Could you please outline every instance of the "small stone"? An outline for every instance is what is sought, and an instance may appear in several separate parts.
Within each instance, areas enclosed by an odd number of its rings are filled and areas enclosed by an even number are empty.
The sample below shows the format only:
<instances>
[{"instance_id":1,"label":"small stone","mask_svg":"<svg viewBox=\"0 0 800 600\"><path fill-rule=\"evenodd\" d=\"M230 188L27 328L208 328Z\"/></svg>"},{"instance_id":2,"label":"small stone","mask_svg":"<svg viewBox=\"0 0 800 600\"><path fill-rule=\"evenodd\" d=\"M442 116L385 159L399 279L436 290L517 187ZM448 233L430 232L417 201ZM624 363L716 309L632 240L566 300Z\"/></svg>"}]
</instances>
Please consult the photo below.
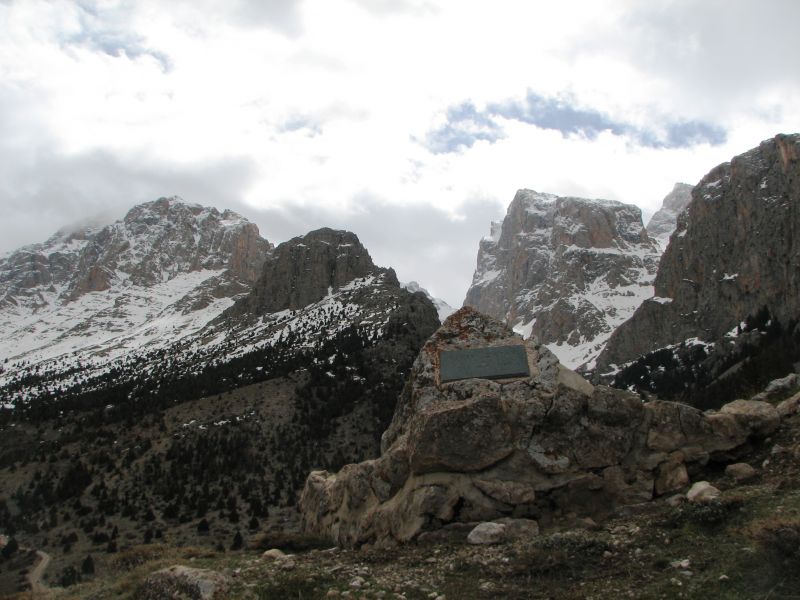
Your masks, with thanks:
<instances>
[{"instance_id":1,"label":"small stone","mask_svg":"<svg viewBox=\"0 0 800 600\"><path fill-rule=\"evenodd\" d=\"M603 558L609 558L613 556L611 552L607 550L602 553Z\"/></svg>"},{"instance_id":2,"label":"small stone","mask_svg":"<svg viewBox=\"0 0 800 600\"><path fill-rule=\"evenodd\" d=\"M285 553L279 549L275 548L266 550L262 555L262 559L263 558L270 560L274 560L281 559L286 557Z\"/></svg>"},{"instance_id":3,"label":"small stone","mask_svg":"<svg viewBox=\"0 0 800 600\"><path fill-rule=\"evenodd\" d=\"M688 569L691 563L689 558L683 559L671 562L670 564L673 568L684 569Z\"/></svg>"},{"instance_id":4,"label":"small stone","mask_svg":"<svg viewBox=\"0 0 800 600\"><path fill-rule=\"evenodd\" d=\"M727 575L723 574L719 576L719 581L728 581L729 579L729 577Z\"/></svg>"},{"instance_id":5,"label":"small stone","mask_svg":"<svg viewBox=\"0 0 800 600\"><path fill-rule=\"evenodd\" d=\"M750 465L746 463L733 463L735 464L728 465L725 470L725 474L729 477L733 479L738 483L744 482L754 478L757 474L756 470Z\"/></svg>"},{"instance_id":6,"label":"small stone","mask_svg":"<svg viewBox=\"0 0 800 600\"><path fill-rule=\"evenodd\" d=\"M355 589L359 589L363 586L365 581L363 577L359 576L357 576L349 583L349 587Z\"/></svg>"},{"instance_id":7,"label":"small stone","mask_svg":"<svg viewBox=\"0 0 800 600\"><path fill-rule=\"evenodd\" d=\"M468 543L476 545L484 545L497 544L503 542L505 538L506 526L500 523L484 522L477 525L468 535L467 539Z\"/></svg>"},{"instance_id":8,"label":"small stone","mask_svg":"<svg viewBox=\"0 0 800 600\"><path fill-rule=\"evenodd\" d=\"M676 494L667 498L666 501L667 504L672 507L676 507L685 502L687 497L683 494Z\"/></svg>"},{"instance_id":9,"label":"small stone","mask_svg":"<svg viewBox=\"0 0 800 600\"><path fill-rule=\"evenodd\" d=\"M280 568L287 571L292 570L295 568L296 564L294 560L290 559L286 558L288 559L283 560L280 565Z\"/></svg>"},{"instance_id":10,"label":"small stone","mask_svg":"<svg viewBox=\"0 0 800 600\"><path fill-rule=\"evenodd\" d=\"M692 485L686 496L688 501L693 503L706 502L717 498L721 492L707 481L699 481Z\"/></svg>"},{"instance_id":11,"label":"small stone","mask_svg":"<svg viewBox=\"0 0 800 600\"><path fill-rule=\"evenodd\" d=\"M340 596L340 594L338 590L332 589L326 593L326 597L336 597Z\"/></svg>"},{"instance_id":12,"label":"small stone","mask_svg":"<svg viewBox=\"0 0 800 600\"><path fill-rule=\"evenodd\" d=\"M493 583L488 581L487 581L480 584L479 587L480 590L483 591L491 592L495 587Z\"/></svg>"}]
</instances>

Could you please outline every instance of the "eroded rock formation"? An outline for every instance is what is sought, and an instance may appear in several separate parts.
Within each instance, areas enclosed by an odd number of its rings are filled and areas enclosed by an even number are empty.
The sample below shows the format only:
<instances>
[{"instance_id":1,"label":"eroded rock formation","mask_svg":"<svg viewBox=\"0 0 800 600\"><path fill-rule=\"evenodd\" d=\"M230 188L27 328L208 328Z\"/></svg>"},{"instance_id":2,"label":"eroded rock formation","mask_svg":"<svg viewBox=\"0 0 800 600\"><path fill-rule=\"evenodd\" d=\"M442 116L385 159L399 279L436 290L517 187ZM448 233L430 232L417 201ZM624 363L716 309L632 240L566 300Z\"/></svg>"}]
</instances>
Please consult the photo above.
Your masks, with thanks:
<instances>
[{"instance_id":1,"label":"eroded rock formation","mask_svg":"<svg viewBox=\"0 0 800 600\"><path fill-rule=\"evenodd\" d=\"M426 530L437 529L449 523L493 520L509 517L533 519L545 526L560 515L569 513L596 518L621 505L640 502L687 486L693 473L711 460L729 460L751 437L766 436L778 426L780 418L775 408L764 402L738 401L717 412L702 412L685 405L659 401L644 403L633 393L592 385L561 365L547 348L523 339L501 323L466 307L453 314L422 348L400 399L392 423L383 436L380 458L346 466L337 474L320 471L310 473L299 503L305 530L328 537L340 545L385 544L408 541ZM440 351L513 344L525 347L531 376L507 380L467 379L441 384L438 376Z\"/></svg>"}]
</instances>

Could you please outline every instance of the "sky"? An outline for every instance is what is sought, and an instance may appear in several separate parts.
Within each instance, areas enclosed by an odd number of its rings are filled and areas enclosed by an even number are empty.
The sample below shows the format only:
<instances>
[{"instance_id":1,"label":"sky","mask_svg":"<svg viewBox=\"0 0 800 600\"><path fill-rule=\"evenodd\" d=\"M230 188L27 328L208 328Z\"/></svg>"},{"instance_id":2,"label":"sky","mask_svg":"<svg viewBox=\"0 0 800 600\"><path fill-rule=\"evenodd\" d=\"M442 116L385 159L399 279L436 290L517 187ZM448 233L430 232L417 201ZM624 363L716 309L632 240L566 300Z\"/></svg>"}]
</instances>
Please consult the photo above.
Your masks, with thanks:
<instances>
[{"instance_id":1,"label":"sky","mask_svg":"<svg viewBox=\"0 0 800 600\"><path fill-rule=\"evenodd\" d=\"M518 188L638 204L647 220L676 181L695 183L713 167L775 135L800 131L800 3L796 0L527 0L270 0L72 1L0 0L0 253L47 238L58 229L86 219L117 219L135 204L174 194L200 204L233 209L257 224L263 236L275 244L325 225L355 231L378 265L394 267L401 281L415 280L452 305L460 307L472 277L480 238L489 233L490 220L500 220Z\"/></svg>"}]
</instances>

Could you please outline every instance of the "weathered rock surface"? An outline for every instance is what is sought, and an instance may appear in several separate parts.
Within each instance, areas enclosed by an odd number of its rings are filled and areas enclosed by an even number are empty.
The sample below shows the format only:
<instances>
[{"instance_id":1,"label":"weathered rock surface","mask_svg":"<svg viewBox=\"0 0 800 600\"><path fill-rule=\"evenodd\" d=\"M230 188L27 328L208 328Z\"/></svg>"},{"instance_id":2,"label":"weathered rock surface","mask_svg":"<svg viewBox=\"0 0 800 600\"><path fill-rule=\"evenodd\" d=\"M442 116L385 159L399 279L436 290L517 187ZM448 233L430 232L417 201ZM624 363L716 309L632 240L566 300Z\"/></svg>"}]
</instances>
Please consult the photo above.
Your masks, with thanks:
<instances>
[{"instance_id":1,"label":"weathered rock surface","mask_svg":"<svg viewBox=\"0 0 800 600\"><path fill-rule=\"evenodd\" d=\"M646 227L649 236L653 239L658 242L662 250L666 248L670 237L677 225L677 220L679 215L688 205L691 199L691 193L694 186L684 183L676 183L670 193L663 199L662 206L651 218Z\"/></svg>"},{"instance_id":2,"label":"weathered rock surface","mask_svg":"<svg viewBox=\"0 0 800 600\"><path fill-rule=\"evenodd\" d=\"M173 566L150 574L136 591L133 597L137 600L216 600L228 597L226 593L230 583L229 578L218 572L206 569L199 569L182 566Z\"/></svg>"},{"instance_id":3,"label":"weathered rock surface","mask_svg":"<svg viewBox=\"0 0 800 600\"><path fill-rule=\"evenodd\" d=\"M390 271L375 266L368 252L353 232L321 228L278 245L265 263L261 273L251 292L228 311L229 315L272 313L287 309L298 309L318 301L353 280ZM392 279L397 282L392 270Z\"/></svg>"},{"instance_id":4,"label":"weathered rock surface","mask_svg":"<svg viewBox=\"0 0 800 600\"><path fill-rule=\"evenodd\" d=\"M735 463L727 466L725 470L725 474L730 477L738 483L744 482L753 479L757 474L757 470L747 463Z\"/></svg>"},{"instance_id":5,"label":"weathered rock surface","mask_svg":"<svg viewBox=\"0 0 800 600\"><path fill-rule=\"evenodd\" d=\"M497 521L507 517L532 519L545 526L559 515L573 513L579 517L602 517L622 504L639 503L686 486L693 468L718 458L727 460L728 452L746 444L751 437L768 435L775 425L776 409L762 402L741 403L724 412L702 412L686 405L661 401L644 403L632 393L591 385L561 365L546 347L524 340L502 324L467 307L453 314L422 348L400 399L391 424L383 436L381 458L346 466L337 474L320 471L310 473L299 504L305 530L328 537L341 545L388 544L407 541L426 531L454 522ZM507 380L468 379L442 384L438 379L439 351L512 344L526 348L531 376Z\"/></svg>"},{"instance_id":6,"label":"weathered rock surface","mask_svg":"<svg viewBox=\"0 0 800 600\"><path fill-rule=\"evenodd\" d=\"M686 496L687 500L692 503L699 503L708 502L719 497L721 491L706 481L697 481L689 490Z\"/></svg>"},{"instance_id":7,"label":"weathered rock surface","mask_svg":"<svg viewBox=\"0 0 800 600\"><path fill-rule=\"evenodd\" d=\"M720 340L746 317L765 307L785 325L800 315L800 237L796 233L800 227L800 134L777 136L711 170L694 188L689 206L680 216L677 227L661 260L655 282L655 297L641 305L632 317L615 331L598 360L597 371L602 374L612 365L622 365L648 352L694 338L709 341Z\"/></svg>"},{"instance_id":8,"label":"weathered rock surface","mask_svg":"<svg viewBox=\"0 0 800 600\"><path fill-rule=\"evenodd\" d=\"M614 328L628 318L642 301L652 295L652 281L657 267L660 249L643 228L640 209L613 201L563 197L526 190L518 190L501 225L493 222L490 236L480 242L476 271L464 304L505 322L524 335L533 334L571 368L591 362L599 353Z\"/></svg>"},{"instance_id":9,"label":"weathered rock surface","mask_svg":"<svg viewBox=\"0 0 800 600\"><path fill-rule=\"evenodd\" d=\"M484 522L476 526L467 536L467 542L474 545L481 545L496 544L504 541L506 533L506 526L500 523L488 522Z\"/></svg>"}]
</instances>

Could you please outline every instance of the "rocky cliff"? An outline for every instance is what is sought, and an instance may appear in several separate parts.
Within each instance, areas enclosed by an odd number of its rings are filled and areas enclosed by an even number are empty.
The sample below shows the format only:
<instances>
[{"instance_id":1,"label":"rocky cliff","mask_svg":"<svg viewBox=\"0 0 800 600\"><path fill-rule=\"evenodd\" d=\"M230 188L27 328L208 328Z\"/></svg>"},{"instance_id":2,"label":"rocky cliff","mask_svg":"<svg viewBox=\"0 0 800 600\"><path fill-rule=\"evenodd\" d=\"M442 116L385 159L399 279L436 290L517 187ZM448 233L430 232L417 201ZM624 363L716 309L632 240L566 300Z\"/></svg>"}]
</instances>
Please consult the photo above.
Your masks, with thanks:
<instances>
[{"instance_id":1,"label":"rocky cliff","mask_svg":"<svg viewBox=\"0 0 800 600\"><path fill-rule=\"evenodd\" d=\"M600 518L622 505L641 502L684 488L698 469L711 461L726 461L752 437L766 437L778 427L781 413L766 402L739 401L718 412L705 413L685 405L660 401L644 403L633 393L592 385L562 366L547 348L517 335L501 323L465 307L452 315L424 346L416 360L389 429L383 434L381 458L347 466L335 475L321 470L309 475L299 504L305 529L347 546L367 544L388 545L411 540L425 531L492 520L533 534L540 526L548 527L561 515ZM530 375L495 381L477 378L443 382L439 374L442 352L497 346L521 346L528 362Z\"/></svg>"},{"instance_id":2,"label":"rocky cliff","mask_svg":"<svg viewBox=\"0 0 800 600\"><path fill-rule=\"evenodd\" d=\"M676 183L671 192L662 200L662 206L651 218L646 227L649 236L653 239L658 242L662 250L666 248L670 237L677 225L678 216L688 205L691 199L691 194L693 186L683 183Z\"/></svg>"},{"instance_id":3,"label":"rocky cliff","mask_svg":"<svg viewBox=\"0 0 800 600\"><path fill-rule=\"evenodd\" d=\"M533 335L555 353L563 363L572 368L585 364L591 365L615 327L627 319L644 299L652 295L652 279L658 266L659 248L649 237L642 224L641 213L637 207L612 201L562 197L520 189L510 205L502 224L493 223L491 235L480 242L476 271L464 304L506 322L523 335Z\"/></svg>"},{"instance_id":4,"label":"rocky cliff","mask_svg":"<svg viewBox=\"0 0 800 600\"><path fill-rule=\"evenodd\" d=\"M356 279L388 272L375 266L368 252L352 232L322 228L278 245L267 260L251 292L228 311L228 315L259 315L287 309L298 309L318 301L344 285Z\"/></svg>"},{"instance_id":5,"label":"rocky cliff","mask_svg":"<svg viewBox=\"0 0 800 600\"><path fill-rule=\"evenodd\" d=\"M708 343L721 340L747 317L765 308L785 325L800 317L800 151L800 134L777 136L711 170L694 188L689 206L680 216L677 227L662 258L655 281L655 296L641 305L630 319L615 331L598 361L598 373L606 372L616 365L627 363L648 352L696 338Z\"/></svg>"}]
</instances>

